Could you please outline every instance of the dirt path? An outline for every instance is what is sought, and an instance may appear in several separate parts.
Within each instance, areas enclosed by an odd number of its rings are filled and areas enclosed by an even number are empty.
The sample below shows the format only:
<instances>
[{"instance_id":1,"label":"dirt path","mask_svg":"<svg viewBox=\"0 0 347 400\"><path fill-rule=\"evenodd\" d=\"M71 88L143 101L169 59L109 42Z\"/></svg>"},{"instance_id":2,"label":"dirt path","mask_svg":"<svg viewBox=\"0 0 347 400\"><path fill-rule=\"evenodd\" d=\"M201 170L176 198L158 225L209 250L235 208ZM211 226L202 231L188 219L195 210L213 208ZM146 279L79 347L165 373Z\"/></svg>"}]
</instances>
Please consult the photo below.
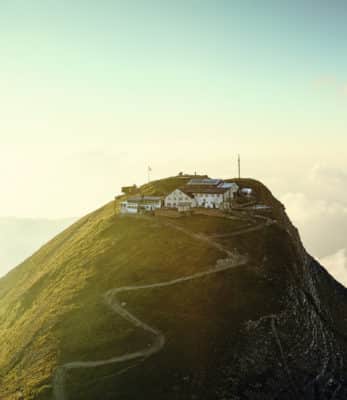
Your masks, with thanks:
<instances>
[{"instance_id":1,"label":"dirt path","mask_svg":"<svg viewBox=\"0 0 347 400\"><path fill-rule=\"evenodd\" d=\"M65 384L67 370L86 368L93 368L135 360L144 361L149 357L159 352L165 346L165 337L161 331L145 323L125 308L117 298L117 295L121 293L149 289L166 287L197 279L247 264L247 257L234 254L220 244L205 235L195 233L167 221L165 224L190 236L222 251L228 256L224 259L217 260L216 265L207 270L188 276L178 278L162 282L144 285L130 286L126 286L109 290L103 296L104 302L107 307L111 308L113 312L128 321L136 327L145 331L153 335L154 340L151 346L135 352L131 352L120 356L112 357L108 359L92 361L74 361L61 365L56 369L53 380L53 400L68 400ZM260 223L252 229L255 230L260 230L264 228L264 224ZM247 228L244 233L249 231Z\"/></svg>"},{"instance_id":2,"label":"dirt path","mask_svg":"<svg viewBox=\"0 0 347 400\"><path fill-rule=\"evenodd\" d=\"M226 238L238 236L257 231L264 229L269 226L276 224L276 221L268 217L258 216L256 215L255 217L260 219L259 221L255 222L252 221L252 225L234 231L229 233L222 234L206 235L199 233L195 233L188 230L182 227L169 222L161 223L161 225L169 226L198 240L204 241L211 246L216 248L224 252L229 255L232 253L221 244L216 242L215 240L221 238Z\"/></svg>"},{"instance_id":3,"label":"dirt path","mask_svg":"<svg viewBox=\"0 0 347 400\"><path fill-rule=\"evenodd\" d=\"M212 236L211 237L215 239L222 238L229 238L257 231L273 224L274 222L268 222L260 223L258 225L246 227L235 231L230 233L220 234L216 234Z\"/></svg>"},{"instance_id":4,"label":"dirt path","mask_svg":"<svg viewBox=\"0 0 347 400\"><path fill-rule=\"evenodd\" d=\"M146 285L132 286L125 286L120 288L112 289L104 294L104 298L105 304L113 310L117 314L128 321L136 327L150 333L154 336L154 341L150 347L142 350L103 360L93 361L74 361L63 365L58 368L55 374L53 385L54 400L65 400L68 398L65 390L65 376L67 370L82 368L92 368L139 359L143 360L160 351L165 346L165 336L157 329L148 325L123 307L116 297L119 293L140 290L166 287L175 285L184 282L197 279L243 265L247 264L247 258L238 256L236 261L232 258L225 259L222 266L215 266L208 270L188 276L175 279L168 281Z\"/></svg>"}]
</instances>

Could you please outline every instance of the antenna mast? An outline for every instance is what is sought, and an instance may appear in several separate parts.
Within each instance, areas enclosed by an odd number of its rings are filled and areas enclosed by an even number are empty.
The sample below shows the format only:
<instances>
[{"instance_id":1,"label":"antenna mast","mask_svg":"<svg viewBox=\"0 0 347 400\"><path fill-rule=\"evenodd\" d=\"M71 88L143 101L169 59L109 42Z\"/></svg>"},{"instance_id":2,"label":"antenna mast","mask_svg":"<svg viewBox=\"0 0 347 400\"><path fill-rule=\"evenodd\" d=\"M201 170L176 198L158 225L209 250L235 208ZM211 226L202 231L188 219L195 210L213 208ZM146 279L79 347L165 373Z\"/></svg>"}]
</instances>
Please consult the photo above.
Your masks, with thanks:
<instances>
[{"instance_id":1,"label":"antenna mast","mask_svg":"<svg viewBox=\"0 0 347 400\"><path fill-rule=\"evenodd\" d=\"M147 170L148 176L148 184L150 181L150 174L152 170L152 169L149 165Z\"/></svg>"},{"instance_id":2,"label":"antenna mast","mask_svg":"<svg viewBox=\"0 0 347 400\"><path fill-rule=\"evenodd\" d=\"M238 177L240 180L241 176L241 163L240 154L238 154Z\"/></svg>"}]
</instances>

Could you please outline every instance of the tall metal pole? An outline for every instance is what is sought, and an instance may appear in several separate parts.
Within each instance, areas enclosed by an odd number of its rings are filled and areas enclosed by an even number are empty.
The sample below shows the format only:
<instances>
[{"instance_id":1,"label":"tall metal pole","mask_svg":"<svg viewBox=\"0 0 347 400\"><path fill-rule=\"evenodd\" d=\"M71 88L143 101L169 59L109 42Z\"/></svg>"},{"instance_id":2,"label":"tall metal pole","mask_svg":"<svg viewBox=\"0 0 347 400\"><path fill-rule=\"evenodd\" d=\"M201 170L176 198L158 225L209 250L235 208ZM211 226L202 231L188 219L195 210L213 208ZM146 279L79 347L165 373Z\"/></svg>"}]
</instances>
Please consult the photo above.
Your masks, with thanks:
<instances>
[{"instance_id":1,"label":"tall metal pole","mask_svg":"<svg viewBox=\"0 0 347 400\"><path fill-rule=\"evenodd\" d=\"M238 177L240 180L241 176L241 163L240 154L238 154Z\"/></svg>"},{"instance_id":2,"label":"tall metal pole","mask_svg":"<svg viewBox=\"0 0 347 400\"><path fill-rule=\"evenodd\" d=\"M152 169L149 165L147 170L148 174L148 183L150 183L150 173L152 170Z\"/></svg>"}]
</instances>

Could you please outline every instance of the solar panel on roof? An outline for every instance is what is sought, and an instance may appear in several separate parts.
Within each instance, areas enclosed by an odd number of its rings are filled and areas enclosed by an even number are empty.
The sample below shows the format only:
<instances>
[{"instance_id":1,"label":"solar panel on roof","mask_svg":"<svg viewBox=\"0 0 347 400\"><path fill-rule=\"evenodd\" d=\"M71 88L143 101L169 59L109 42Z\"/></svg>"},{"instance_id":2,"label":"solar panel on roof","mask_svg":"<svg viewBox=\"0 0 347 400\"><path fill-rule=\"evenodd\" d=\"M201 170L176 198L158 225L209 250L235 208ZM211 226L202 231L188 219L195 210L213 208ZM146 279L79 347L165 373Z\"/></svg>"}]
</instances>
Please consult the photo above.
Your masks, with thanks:
<instances>
[{"instance_id":1,"label":"solar panel on roof","mask_svg":"<svg viewBox=\"0 0 347 400\"><path fill-rule=\"evenodd\" d=\"M232 182L231 183L227 182L223 182L217 187L228 188L237 188L237 187L236 183Z\"/></svg>"},{"instance_id":2,"label":"solar panel on roof","mask_svg":"<svg viewBox=\"0 0 347 400\"><path fill-rule=\"evenodd\" d=\"M219 179L191 179L188 183L188 185L217 185L222 181Z\"/></svg>"}]
</instances>

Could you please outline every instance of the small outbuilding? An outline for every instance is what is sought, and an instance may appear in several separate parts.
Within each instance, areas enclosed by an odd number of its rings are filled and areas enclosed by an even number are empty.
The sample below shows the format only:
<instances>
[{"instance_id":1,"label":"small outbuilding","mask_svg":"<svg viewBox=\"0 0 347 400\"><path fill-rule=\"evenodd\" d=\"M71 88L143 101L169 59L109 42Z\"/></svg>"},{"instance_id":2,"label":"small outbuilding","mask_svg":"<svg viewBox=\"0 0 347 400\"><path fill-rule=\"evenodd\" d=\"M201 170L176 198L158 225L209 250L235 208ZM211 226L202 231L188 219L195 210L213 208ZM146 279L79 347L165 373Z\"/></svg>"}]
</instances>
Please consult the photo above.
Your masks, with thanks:
<instances>
[{"instance_id":1,"label":"small outbuilding","mask_svg":"<svg viewBox=\"0 0 347 400\"><path fill-rule=\"evenodd\" d=\"M124 186L121 188L122 192L123 193L127 195L134 194L138 191L138 189L137 185L133 184L135 185L129 186Z\"/></svg>"},{"instance_id":2,"label":"small outbuilding","mask_svg":"<svg viewBox=\"0 0 347 400\"><path fill-rule=\"evenodd\" d=\"M251 197L253 194L253 190L252 188L248 188L244 187L246 188L241 188L239 192L242 195L246 197Z\"/></svg>"},{"instance_id":3,"label":"small outbuilding","mask_svg":"<svg viewBox=\"0 0 347 400\"><path fill-rule=\"evenodd\" d=\"M154 211L162 207L163 202L161 197L155 196L133 196L122 202L121 205L120 212L124 214L133 214Z\"/></svg>"}]
</instances>

